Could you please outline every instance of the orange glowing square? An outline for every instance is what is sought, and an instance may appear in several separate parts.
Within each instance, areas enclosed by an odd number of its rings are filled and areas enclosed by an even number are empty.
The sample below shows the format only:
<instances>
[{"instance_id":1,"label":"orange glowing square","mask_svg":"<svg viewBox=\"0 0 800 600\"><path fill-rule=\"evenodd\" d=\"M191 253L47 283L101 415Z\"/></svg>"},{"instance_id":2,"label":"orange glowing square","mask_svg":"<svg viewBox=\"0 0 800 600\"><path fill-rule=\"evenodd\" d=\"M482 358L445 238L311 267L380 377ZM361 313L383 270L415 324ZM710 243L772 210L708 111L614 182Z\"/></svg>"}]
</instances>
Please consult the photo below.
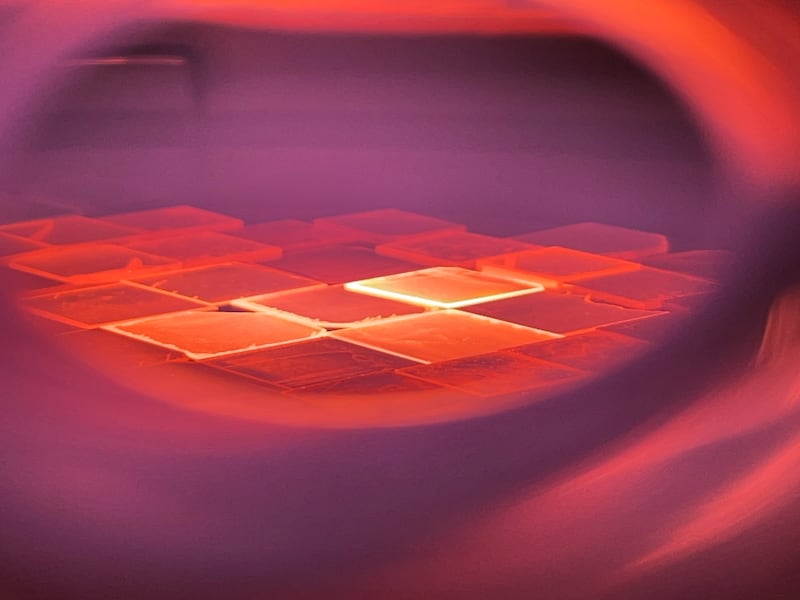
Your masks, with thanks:
<instances>
[{"instance_id":1,"label":"orange glowing square","mask_svg":"<svg viewBox=\"0 0 800 600\"><path fill-rule=\"evenodd\" d=\"M455 310L442 310L384 320L333 332L329 334L337 338L425 363L483 354L511 347L560 337L555 334Z\"/></svg>"},{"instance_id":2,"label":"orange glowing square","mask_svg":"<svg viewBox=\"0 0 800 600\"><path fill-rule=\"evenodd\" d=\"M517 240L541 246L559 246L624 259L634 259L638 257L667 252L670 244L664 235L627 228L591 222L575 224L538 231L513 237Z\"/></svg>"},{"instance_id":3,"label":"orange glowing square","mask_svg":"<svg viewBox=\"0 0 800 600\"><path fill-rule=\"evenodd\" d=\"M26 239L0 233L0 258L3 258L26 252L44 248L45 244L40 243Z\"/></svg>"},{"instance_id":4,"label":"orange glowing square","mask_svg":"<svg viewBox=\"0 0 800 600\"><path fill-rule=\"evenodd\" d=\"M329 338L324 337L319 339L252 352L211 361L207 364L257 380L286 389L296 389L354 378L360 376L390 371L414 364L410 361L388 354Z\"/></svg>"},{"instance_id":5,"label":"orange glowing square","mask_svg":"<svg viewBox=\"0 0 800 600\"><path fill-rule=\"evenodd\" d=\"M157 276L134 280L133 283L155 288L162 291L180 295L210 303L222 303L241 298L310 287L319 287L325 284L289 273L259 265L231 263L172 272Z\"/></svg>"},{"instance_id":6,"label":"orange glowing square","mask_svg":"<svg viewBox=\"0 0 800 600\"><path fill-rule=\"evenodd\" d=\"M596 254L558 247L549 247L491 258L478 260L477 265L480 270L488 274L531 281L544 281L557 283L574 281L590 277L634 270L642 267L636 263Z\"/></svg>"},{"instance_id":7,"label":"orange glowing square","mask_svg":"<svg viewBox=\"0 0 800 600\"><path fill-rule=\"evenodd\" d=\"M293 396L311 397L318 396L367 397L376 404L386 400L386 395L397 394L414 394L414 400L417 402L426 400L426 395L437 395L444 391L443 387L434 383L417 379L392 372L383 372L375 374L365 375L357 377L338 380L301 388L288 393Z\"/></svg>"},{"instance_id":8,"label":"orange glowing square","mask_svg":"<svg viewBox=\"0 0 800 600\"><path fill-rule=\"evenodd\" d=\"M582 280L578 284L580 291L589 295L592 299L610 302L631 308L650 309L662 308L670 300L712 292L717 287L714 282L677 273L650 268L643 268L635 271Z\"/></svg>"},{"instance_id":9,"label":"orange glowing square","mask_svg":"<svg viewBox=\"0 0 800 600\"><path fill-rule=\"evenodd\" d=\"M436 267L401 274L353 282L345 284L345 288L351 291L419 305L440 308L456 308L543 291L543 285L536 283L515 281L493 277L479 272L457 267Z\"/></svg>"},{"instance_id":10,"label":"orange glowing square","mask_svg":"<svg viewBox=\"0 0 800 600\"><path fill-rule=\"evenodd\" d=\"M186 265L196 265L229 261L237 261L248 262L260 260L270 260L281 257L282 252L279 247L264 244L212 231L213 232L198 232L133 242L126 245L132 249L174 259Z\"/></svg>"},{"instance_id":11,"label":"orange glowing square","mask_svg":"<svg viewBox=\"0 0 800 600\"><path fill-rule=\"evenodd\" d=\"M109 240L129 236L136 233L135 229L114 224L98 219L93 219L78 215L62 216L16 223L0 227L1 231L35 241L59 245Z\"/></svg>"},{"instance_id":12,"label":"orange glowing square","mask_svg":"<svg viewBox=\"0 0 800 600\"><path fill-rule=\"evenodd\" d=\"M323 248L296 253L270 263L270 266L330 284L338 284L356 280L400 273L414 270L419 267L415 264L375 254L371 249L353 246L333 246L328 248Z\"/></svg>"},{"instance_id":13,"label":"orange glowing square","mask_svg":"<svg viewBox=\"0 0 800 600\"><path fill-rule=\"evenodd\" d=\"M323 334L324 330L300 324L263 313L212 311L197 310L141 319L107 327L107 330L142 341L180 352L194 360L201 360L303 340Z\"/></svg>"},{"instance_id":14,"label":"orange glowing square","mask_svg":"<svg viewBox=\"0 0 800 600\"><path fill-rule=\"evenodd\" d=\"M186 205L178 205L169 207L126 213L103 217L103 221L152 233L184 233L200 231L227 231L241 228L243 224L242 220L222 214Z\"/></svg>"},{"instance_id":15,"label":"orange glowing square","mask_svg":"<svg viewBox=\"0 0 800 600\"><path fill-rule=\"evenodd\" d=\"M352 326L364 321L422 312L423 308L387 299L350 292L338 285L271 294L232 302L234 306L250 310L276 312L287 318L297 319L318 326L332 329Z\"/></svg>"},{"instance_id":16,"label":"orange glowing square","mask_svg":"<svg viewBox=\"0 0 800 600\"><path fill-rule=\"evenodd\" d=\"M736 259L734 253L724 250L695 250L689 251L663 254L647 257L641 261L644 265L664 270L674 271L689 275L708 279L714 281L720 281L723 274L732 268Z\"/></svg>"},{"instance_id":17,"label":"orange glowing square","mask_svg":"<svg viewBox=\"0 0 800 600\"><path fill-rule=\"evenodd\" d=\"M12 268L56 280L77 284L97 284L139 277L176 268L180 265L174 260L137 251L117 245L96 243L72 246L52 247L15 256L9 263Z\"/></svg>"},{"instance_id":18,"label":"orange glowing square","mask_svg":"<svg viewBox=\"0 0 800 600\"><path fill-rule=\"evenodd\" d=\"M246 225L243 229L232 232L232 235L279 247L286 253L341 244L359 240L359 236L343 231L321 228L307 222L289 219Z\"/></svg>"},{"instance_id":19,"label":"orange glowing square","mask_svg":"<svg viewBox=\"0 0 800 600\"><path fill-rule=\"evenodd\" d=\"M116 284L103 286L73 289L63 289L57 292L28 297L21 300L21 305L32 312L48 318L83 328L96 327L143 317L193 309L203 305L194 301L123 284Z\"/></svg>"},{"instance_id":20,"label":"orange glowing square","mask_svg":"<svg viewBox=\"0 0 800 600\"><path fill-rule=\"evenodd\" d=\"M465 226L440 219L407 211L395 209L382 209L315 219L314 224L322 228L348 233L357 236L361 239L375 243L384 243L411 236L447 231L465 231Z\"/></svg>"},{"instance_id":21,"label":"orange glowing square","mask_svg":"<svg viewBox=\"0 0 800 600\"><path fill-rule=\"evenodd\" d=\"M534 245L511 239L506 239L467 232L446 232L438 234L428 235L401 240L377 246L376 253L397 258L428 266L451 266L474 267L478 259L491 257L533 249Z\"/></svg>"},{"instance_id":22,"label":"orange glowing square","mask_svg":"<svg viewBox=\"0 0 800 600\"><path fill-rule=\"evenodd\" d=\"M505 352L496 352L487 354L404 368L398 373L481 396L495 396L522 391L545 388L553 388L586 375L580 370Z\"/></svg>"},{"instance_id":23,"label":"orange glowing square","mask_svg":"<svg viewBox=\"0 0 800 600\"><path fill-rule=\"evenodd\" d=\"M513 348L510 352L591 372L598 372L611 368L642 354L650 345L646 342L619 334L599 330L565 337L540 343Z\"/></svg>"},{"instance_id":24,"label":"orange glowing square","mask_svg":"<svg viewBox=\"0 0 800 600\"><path fill-rule=\"evenodd\" d=\"M575 332L627 321L652 317L659 312L630 309L610 304L593 302L585 296L546 292L477 305L466 309L470 312L543 330L566 335Z\"/></svg>"}]
</instances>

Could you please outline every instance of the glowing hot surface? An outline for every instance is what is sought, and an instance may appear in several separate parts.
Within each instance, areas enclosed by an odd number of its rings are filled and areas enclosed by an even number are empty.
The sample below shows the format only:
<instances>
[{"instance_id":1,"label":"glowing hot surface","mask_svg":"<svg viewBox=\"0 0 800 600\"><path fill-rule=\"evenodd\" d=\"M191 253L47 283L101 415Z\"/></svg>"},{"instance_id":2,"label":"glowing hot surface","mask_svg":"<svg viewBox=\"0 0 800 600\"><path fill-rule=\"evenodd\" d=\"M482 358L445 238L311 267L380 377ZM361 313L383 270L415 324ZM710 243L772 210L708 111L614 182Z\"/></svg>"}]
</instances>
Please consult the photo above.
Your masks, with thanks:
<instances>
[{"instance_id":1,"label":"glowing hot surface","mask_svg":"<svg viewBox=\"0 0 800 600\"><path fill-rule=\"evenodd\" d=\"M232 353L245 352L276 345L299 341L321 334L324 330L303 325L263 313L208 311L192 311L138 320L109 327L111 331L182 352L192 359L201 360Z\"/></svg>"},{"instance_id":2,"label":"glowing hot surface","mask_svg":"<svg viewBox=\"0 0 800 600\"><path fill-rule=\"evenodd\" d=\"M458 308L484 302L488 302L543 291L543 286L535 282L524 283L490 276L473 271L456 267L436 267L412 272L349 283L345 285L346 289L353 291L425 306L441 308Z\"/></svg>"},{"instance_id":3,"label":"glowing hot surface","mask_svg":"<svg viewBox=\"0 0 800 600\"><path fill-rule=\"evenodd\" d=\"M287 293L276 293L232 302L237 307L250 310L275 312L289 318L298 319L308 323L334 329L352 326L365 321L415 313L425 310L415 305L358 293L351 291L340 285L315 287Z\"/></svg>"},{"instance_id":4,"label":"glowing hot surface","mask_svg":"<svg viewBox=\"0 0 800 600\"><path fill-rule=\"evenodd\" d=\"M518 396L530 402L632 358L669 331L716 287L717 272L732 259L726 252L706 250L667 254L663 235L598 224L577 224L504 239L466 230L462 224L391 208L317 219L312 223L292 219L248 224L235 217L182 205L111 216L70 215L3 225L0 231L0 268L6 282L16 287L20 306L33 316L40 332L56 337L67 350L156 394L179 395L180 401L233 413L350 422L404 423L498 410Z\"/></svg>"},{"instance_id":5,"label":"glowing hot surface","mask_svg":"<svg viewBox=\"0 0 800 600\"><path fill-rule=\"evenodd\" d=\"M557 334L541 331L515 324L452 310L442 310L388 320L338 331L332 334L337 338L407 357L422 362L433 362L476 355L497 350L559 337Z\"/></svg>"},{"instance_id":6,"label":"glowing hot surface","mask_svg":"<svg viewBox=\"0 0 800 600\"><path fill-rule=\"evenodd\" d=\"M255 264L229 263L172 272L152 277L137 279L132 282L141 285L210 303L223 303L241 298L282 291L324 286L319 282L300 276Z\"/></svg>"}]
</instances>

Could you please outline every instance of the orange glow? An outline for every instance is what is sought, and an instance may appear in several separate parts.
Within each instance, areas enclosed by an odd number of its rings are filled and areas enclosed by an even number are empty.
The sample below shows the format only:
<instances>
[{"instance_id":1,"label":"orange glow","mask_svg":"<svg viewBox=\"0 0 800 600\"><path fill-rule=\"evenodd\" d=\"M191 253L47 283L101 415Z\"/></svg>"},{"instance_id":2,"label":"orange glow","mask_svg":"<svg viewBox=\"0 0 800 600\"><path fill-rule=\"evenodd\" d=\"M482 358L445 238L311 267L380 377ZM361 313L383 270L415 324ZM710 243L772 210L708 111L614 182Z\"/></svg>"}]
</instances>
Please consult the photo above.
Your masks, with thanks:
<instances>
[{"instance_id":1,"label":"orange glow","mask_svg":"<svg viewBox=\"0 0 800 600\"><path fill-rule=\"evenodd\" d=\"M285 389L298 389L352 379L361 376L385 372L413 364L410 360L329 338L323 338L315 340L243 354L213 361L207 364Z\"/></svg>"},{"instance_id":2,"label":"orange glow","mask_svg":"<svg viewBox=\"0 0 800 600\"><path fill-rule=\"evenodd\" d=\"M666 252L670 249L666 236L622 227L586 222L543 230L516 236L515 239L540 246L562 246L566 248L623 259L633 259L644 256Z\"/></svg>"},{"instance_id":3,"label":"orange glow","mask_svg":"<svg viewBox=\"0 0 800 600\"><path fill-rule=\"evenodd\" d=\"M409 304L347 291L344 286L336 285L273 294L235 301L231 304L243 309L270 312L288 319L293 319L313 325L333 329L353 326L361 322L421 312L422 308Z\"/></svg>"},{"instance_id":4,"label":"orange glow","mask_svg":"<svg viewBox=\"0 0 800 600\"><path fill-rule=\"evenodd\" d=\"M716 288L716 284L710 281L667 271L649 268L643 268L639 270L624 273L582 280L577 284L580 290L594 299L612 302L627 307L645 309L658 309L664 307L667 301L710 293Z\"/></svg>"},{"instance_id":5,"label":"orange glow","mask_svg":"<svg viewBox=\"0 0 800 600\"><path fill-rule=\"evenodd\" d=\"M197 409L282 422L318 423L328 426L424 422L492 412L516 405L522 397L541 398L634 356L693 308L674 305L687 293L706 293L712 282L598 254L557 247L537 248L525 243L463 231L464 226L403 211L372 211L328 218L324 224L287 221L244 226L239 219L182 205L109 218L140 229L113 244L83 241L13 254L4 268L7 282L19 282L20 305L39 318L36 327L102 370L163 399ZM58 217L59 227L22 224L17 233L72 235L78 240L108 230L105 219ZM498 269L495 275L451 265L420 269L417 264L376 253L387 248L429 260L477 262ZM677 261L678 266L715 264L717 257L660 255L651 260ZM10 251L44 243L0 232L12 240ZM621 228L620 248L640 233ZM656 298L664 311L641 310L630 305L650 307ZM547 291L537 278L561 287L559 292ZM248 237L266 236L282 245L257 242ZM604 299L594 303L578 285ZM393 239L375 249L368 245L378 240ZM236 227L225 235L216 229ZM293 250L276 259L284 247ZM380 402L366 402L380 393Z\"/></svg>"},{"instance_id":6,"label":"orange glow","mask_svg":"<svg viewBox=\"0 0 800 600\"><path fill-rule=\"evenodd\" d=\"M648 347L648 343L615 333L602 331L591 331L540 343L512 348L511 352L531 358L539 359L588 371L599 372L611 369L640 354Z\"/></svg>"},{"instance_id":7,"label":"orange glow","mask_svg":"<svg viewBox=\"0 0 800 600\"><path fill-rule=\"evenodd\" d=\"M440 399L445 399L451 393L438 385L406 376L399 372L382 372L328 382L287 391L287 396L302 400L325 400L334 401L339 407L351 412L367 403L371 403L376 396L387 395L396 402L397 397L405 400L392 407L392 400L382 406L384 413L394 410L401 418L408 413L407 408L412 398L424 398L425 402L435 402Z\"/></svg>"},{"instance_id":8,"label":"orange glow","mask_svg":"<svg viewBox=\"0 0 800 600\"><path fill-rule=\"evenodd\" d=\"M131 228L119 226L96 219L92 219L77 215L69 215L60 217L23 222L0 226L0 231L33 241L44 242L50 244L70 244L114 239L129 236L137 231Z\"/></svg>"},{"instance_id":9,"label":"orange glow","mask_svg":"<svg viewBox=\"0 0 800 600\"><path fill-rule=\"evenodd\" d=\"M232 261L246 261L269 260L279 258L282 253L281 248L215 232L201 232L192 233L147 240L130 242L125 246L134 250L175 259L185 265L195 265L211 263L217 263L223 260Z\"/></svg>"},{"instance_id":10,"label":"orange glow","mask_svg":"<svg viewBox=\"0 0 800 600\"><path fill-rule=\"evenodd\" d=\"M315 0L280 0L275 2L260 0L236 0L232 3L215 0L171 0L171 4L175 10L192 18L249 27L262 25L297 30L334 31L431 32L455 32L507 33L550 30L559 32L573 29L572 25L557 12L540 7L510 6L490 0L451 0L433 3L418 1L379 3L362 0L338 0L334 3Z\"/></svg>"},{"instance_id":11,"label":"orange glow","mask_svg":"<svg viewBox=\"0 0 800 600\"><path fill-rule=\"evenodd\" d=\"M379 210L315 219L314 224L320 228L347 233L358 239L378 244L416 235L453 231L465 231L465 226L435 218L406 211L394 209Z\"/></svg>"},{"instance_id":12,"label":"orange glow","mask_svg":"<svg viewBox=\"0 0 800 600\"><path fill-rule=\"evenodd\" d=\"M180 263L168 258L140 252L117 245L101 243L54 247L16 255L10 262L12 268L55 280L77 284L98 284L145 276L178 268Z\"/></svg>"},{"instance_id":13,"label":"orange glow","mask_svg":"<svg viewBox=\"0 0 800 600\"><path fill-rule=\"evenodd\" d=\"M244 352L297 341L323 334L325 330L300 324L263 313L203 311L192 311L137 320L106 327L112 332L181 352L193 360L203 360L228 354Z\"/></svg>"},{"instance_id":14,"label":"orange glow","mask_svg":"<svg viewBox=\"0 0 800 600\"><path fill-rule=\"evenodd\" d=\"M239 230L231 232L232 235L271 245L280 247L284 253L311 249L357 241L359 236L342 231L322 229L310 223L292 219L288 219L248 225Z\"/></svg>"},{"instance_id":15,"label":"orange glow","mask_svg":"<svg viewBox=\"0 0 800 600\"><path fill-rule=\"evenodd\" d=\"M104 217L102 220L110 223L154 233L165 232L171 234L204 231L225 231L239 229L244 225L242 220L215 212L186 205L173 206Z\"/></svg>"},{"instance_id":16,"label":"orange glow","mask_svg":"<svg viewBox=\"0 0 800 600\"><path fill-rule=\"evenodd\" d=\"M107 286L72 289L25 298L21 301L23 307L45 317L80 327L95 327L142 317L196 308L204 304L185 298L180 298L123 284L116 284Z\"/></svg>"},{"instance_id":17,"label":"orange glow","mask_svg":"<svg viewBox=\"0 0 800 600\"><path fill-rule=\"evenodd\" d=\"M481 259L516 252L532 249L532 245L517 241L468 232L447 232L445 233L415 237L377 246L376 250L379 254L398 258L422 265L431 266L451 266L474 267L477 259Z\"/></svg>"},{"instance_id":18,"label":"orange glow","mask_svg":"<svg viewBox=\"0 0 800 600\"><path fill-rule=\"evenodd\" d=\"M489 302L543 291L544 287L540 283L530 282L520 282L488 276L475 271L454 267L436 267L401 274L353 282L344 285L347 290L409 303L438 308L458 308L484 302Z\"/></svg>"},{"instance_id":19,"label":"orange glow","mask_svg":"<svg viewBox=\"0 0 800 600\"><path fill-rule=\"evenodd\" d=\"M639 269L639 264L581 251L558 247L549 247L540 249L477 260L477 267L485 273L504 277L538 281L545 279L554 283L575 281L586 278Z\"/></svg>"},{"instance_id":20,"label":"orange glow","mask_svg":"<svg viewBox=\"0 0 800 600\"><path fill-rule=\"evenodd\" d=\"M369 249L355 246L334 246L295 253L270 263L272 267L287 271L330 284L339 284L362 279L400 273L414 270L418 267L414 263L378 255Z\"/></svg>"},{"instance_id":21,"label":"orange glow","mask_svg":"<svg viewBox=\"0 0 800 600\"><path fill-rule=\"evenodd\" d=\"M316 281L260 265L231 263L214 265L195 269L178 271L152 277L133 280L130 283L144 286L209 303L222 303L241 298L302 288L317 287L324 285Z\"/></svg>"},{"instance_id":22,"label":"orange glow","mask_svg":"<svg viewBox=\"0 0 800 600\"><path fill-rule=\"evenodd\" d=\"M576 379L586 375L586 373L561 365L533 359L507 352L497 352L405 368L398 371L402 374L476 395L490 397L542 388L549 394L553 392L554 387L564 383L572 383Z\"/></svg>"},{"instance_id":23,"label":"orange glow","mask_svg":"<svg viewBox=\"0 0 800 600\"><path fill-rule=\"evenodd\" d=\"M477 355L511 347L561 337L555 334L454 310L443 310L415 315L400 317L341 330L330 334L337 338L425 363Z\"/></svg>"}]
</instances>

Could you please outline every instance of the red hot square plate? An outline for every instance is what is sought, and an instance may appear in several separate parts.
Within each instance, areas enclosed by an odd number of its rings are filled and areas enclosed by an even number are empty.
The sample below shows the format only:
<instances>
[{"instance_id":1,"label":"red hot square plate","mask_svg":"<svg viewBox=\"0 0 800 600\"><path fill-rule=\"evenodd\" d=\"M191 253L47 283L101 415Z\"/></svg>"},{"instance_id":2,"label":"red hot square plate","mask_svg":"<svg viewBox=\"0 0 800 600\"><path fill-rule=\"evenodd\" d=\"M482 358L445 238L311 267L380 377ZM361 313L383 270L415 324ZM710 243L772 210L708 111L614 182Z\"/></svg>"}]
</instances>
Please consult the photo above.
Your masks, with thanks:
<instances>
[{"instance_id":1,"label":"red hot square plate","mask_svg":"<svg viewBox=\"0 0 800 600\"><path fill-rule=\"evenodd\" d=\"M614 333L603 331L594 331L535 344L513 348L511 352L521 354L527 357L539 359L587 371L598 372L611 368L631 359L645 351L650 346L646 342Z\"/></svg>"},{"instance_id":2,"label":"red hot square plate","mask_svg":"<svg viewBox=\"0 0 800 600\"><path fill-rule=\"evenodd\" d=\"M376 251L381 254L429 266L451 266L474 267L477 260L532 249L533 245L510 239L506 239L467 232L443 232L445 233L415 237L377 246Z\"/></svg>"},{"instance_id":3,"label":"red hot square plate","mask_svg":"<svg viewBox=\"0 0 800 600\"><path fill-rule=\"evenodd\" d=\"M326 286L302 290L271 294L232 302L234 306L253 311L272 311L283 316L318 326L333 329L353 326L361 322L383 318L422 312L423 308L408 304L348 291L341 286Z\"/></svg>"},{"instance_id":4,"label":"red hot square plate","mask_svg":"<svg viewBox=\"0 0 800 600\"><path fill-rule=\"evenodd\" d=\"M297 389L315 385L327 384L360 376L381 373L412 365L412 361L337 340L323 337L318 339L210 361L206 364L287 389Z\"/></svg>"},{"instance_id":5,"label":"red hot square plate","mask_svg":"<svg viewBox=\"0 0 800 600\"><path fill-rule=\"evenodd\" d=\"M664 307L670 300L713 292L717 287L715 283L708 280L692 277L678 273L649 268L643 268L635 271L582 280L576 284L576 289L587 294L593 299L610 302L631 308L648 309L658 309Z\"/></svg>"},{"instance_id":6,"label":"red hot square plate","mask_svg":"<svg viewBox=\"0 0 800 600\"><path fill-rule=\"evenodd\" d=\"M660 312L629 309L605 303L592 302L585 296L546 292L537 294L477 305L464 309L470 312L539 329L566 335L580 331L633 320L648 318L661 314Z\"/></svg>"},{"instance_id":7,"label":"red hot square plate","mask_svg":"<svg viewBox=\"0 0 800 600\"><path fill-rule=\"evenodd\" d=\"M663 235L622 227L590 222L584 222L515 236L514 239L541 246L558 246L625 259L634 259L638 257L667 252L669 248L668 239Z\"/></svg>"},{"instance_id":8,"label":"red hot square plate","mask_svg":"<svg viewBox=\"0 0 800 600\"><path fill-rule=\"evenodd\" d=\"M394 209L383 209L315 219L314 223L321 228L349 233L369 242L382 243L393 241L407 237L446 231L465 231L465 226L436 218L407 211Z\"/></svg>"},{"instance_id":9,"label":"red hot square plate","mask_svg":"<svg viewBox=\"0 0 800 600\"><path fill-rule=\"evenodd\" d=\"M204 306L198 302L123 284L67 290L29 297L21 300L22 306L40 315L72 325L84 328L90 328L147 316L187 310Z\"/></svg>"},{"instance_id":10,"label":"red hot square plate","mask_svg":"<svg viewBox=\"0 0 800 600\"><path fill-rule=\"evenodd\" d=\"M455 310L443 310L379 321L330 333L334 337L425 363L483 354L506 348L560 337L555 334Z\"/></svg>"},{"instance_id":11,"label":"red hot square plate","mask_svg":"<svg viewBox=\"0 0 800 600\"><path fill-rule=\"evenodd\" d=\"M457 308L470 305L544 291L542 284L507 280L490 276L479 272L457 267L436 267L401 274L348 283L345 287L352 291L424 306L442 308Z\"/></svg>"},{"instance_id":12,"label":"red hot square plate","mask_svg":"<svg viewBox=\"0 0 800 600\"><path fill-rule=\"evenodd\" d=\"M557 283L576 281L585 278L635 270L641 268L637 263L560 247L550 247L476 261L478 269L488 274L533 281L551 281Z\"/></svg>"},{"instance_id":13,"label":"red hot square plate","mask_svg":"<svg viewBox=\"0 0 800 600\"><path fill-rule=\"evenodd\" d=\"M586 375L584 372L560 365L505 352L497 352L482 355L405 368L398 372L405 375L482 396L495 396L528 390L547 388L551 389Z\"/></svg>"},{"instance_id":14,"label":"red hot square plate","mask_svg":"<svg viewBox=\"0 0 800 600\"><path fill-rule=\"evenodd\" d=\"M215 232L197 232L189 234L183 234L167 237L138 241L125 244L132 249L174 259L186 265L196 265L229 261L251 262L261 260L272 260L280 257L282 253L280 247L263 244L249 240Z\"/></svg>"},{"instance_id":15,"label":"red hot square plate","mask_svg":"<svg viewBox=\"0 0 800 600\"><path fill-rule=\"evenodd\" d=\"M170 233L200 231L227 231L241 228L243 224L242 220L222 214L186 205L167 207L127 213L103 217L103 221L152 233Z\"/></svg>"},{"instance_id":16,"label":"red hot square plate","mask_svg":"<svg viewBox=\"0 0 800 600\"><path fill-rule=\"evenodd\" d=\"M58 217L29 221L7 225L0 227L1 231L36 241L59 245L99 241L125 237L136 233L136 229L118 225L98 219L93 219L78 215L67 215Z\"/></svg>"},{"instance_id":17,"label":"red hot square plate","mask_svg":"<svg viewBox=\"0 0 800 600\"><path fill-rule=\"evenodd\" d=\"M180 352L194 360L202 360L299 341L321 335L325 331L262 313L209 311L198 310L142 319L107 327L109 331Z\"/></svg>"},{"instance_id":18,"label":"red hot square plate","mask_svg":"<svg viewBox=\"0 0 800 600\"><path fill-rule=\"evenodd\" d=\"M286 256L279 260L271 262L269 266L294 273L330 284L337 284L375 277L400 273L414 270L418 268L416 264L375 254L371 249L352 246L334 246L327 248L315 249Z\"/></svg>"},{"instance_id":19,"label":"red hot square plate","mask_svg":"<svg viewBox=\"0 0 800 600\"><path fill-rule=\"evenodd\" d=\"M241 298L310 287L324 287L322 283L286 272L258 265L232 263L172 272L157 276L134 280L132 283L149 287L210 303L222 303Z\"/></svg>"},{"instance_id":20,"label":"red hot square plate","mask_svg":"<svg viewBox=\"0 0 800 600\"><path fill-rule=\"evenodd\" d=\"M284 253L288 253L358 241L360 239L357 235L333 229L320 228L310 223L298 220L280 220L247 225L243 228L230 234L262 243L280 247Z\"/></svg>"},{"instance_id":21,"label":"red hot square plate","mask_svg":"<svg viewBox=\"0 0 800 600\"><path fill-rule=\"evenodd\" d=\"M12 268L48 278L75 284L97 284L144 276L178 268L179 264L175 260L153 255L116 245L97 243L48 248L15 256L9 263Z\"/></svg>"}]
</instances>

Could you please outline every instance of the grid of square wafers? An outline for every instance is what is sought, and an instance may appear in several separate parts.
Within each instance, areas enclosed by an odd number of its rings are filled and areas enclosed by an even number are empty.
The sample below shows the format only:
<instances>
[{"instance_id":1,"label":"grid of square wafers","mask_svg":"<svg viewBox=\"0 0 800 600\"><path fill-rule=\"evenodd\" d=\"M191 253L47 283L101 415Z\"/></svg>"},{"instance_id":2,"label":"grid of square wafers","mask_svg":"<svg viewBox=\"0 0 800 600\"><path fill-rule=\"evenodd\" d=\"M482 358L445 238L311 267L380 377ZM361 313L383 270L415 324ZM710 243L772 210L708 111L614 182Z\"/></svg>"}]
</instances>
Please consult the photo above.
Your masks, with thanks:
<instances>
[{"instance_id":1,"label":"grid of square wafers","mask_svg":"<svg viewBox=\"0 0 800 600\"><path fill-rule=\"evenodd\" d=\"M401 210L386 209L322 218L309 222L294 220L247 223L238 218L190 206L171 207L93 218L72 214L0 226L0 260L4 276L17 287L20 306L49 324L49 331L80 353L89 348L118 355L134 368L147 368L182 360L197 369L213 368L287 397L364 394L376 398L391 392L432 393L451 389L474 396L497 396L517 392L546 391L605 370L642 350L717 287L720 274L732 262L728 252L707 250L671 253L664 235L595 223L583 223L501 238L469 230L462 224Z\"/></svg>"}]
</instances>

